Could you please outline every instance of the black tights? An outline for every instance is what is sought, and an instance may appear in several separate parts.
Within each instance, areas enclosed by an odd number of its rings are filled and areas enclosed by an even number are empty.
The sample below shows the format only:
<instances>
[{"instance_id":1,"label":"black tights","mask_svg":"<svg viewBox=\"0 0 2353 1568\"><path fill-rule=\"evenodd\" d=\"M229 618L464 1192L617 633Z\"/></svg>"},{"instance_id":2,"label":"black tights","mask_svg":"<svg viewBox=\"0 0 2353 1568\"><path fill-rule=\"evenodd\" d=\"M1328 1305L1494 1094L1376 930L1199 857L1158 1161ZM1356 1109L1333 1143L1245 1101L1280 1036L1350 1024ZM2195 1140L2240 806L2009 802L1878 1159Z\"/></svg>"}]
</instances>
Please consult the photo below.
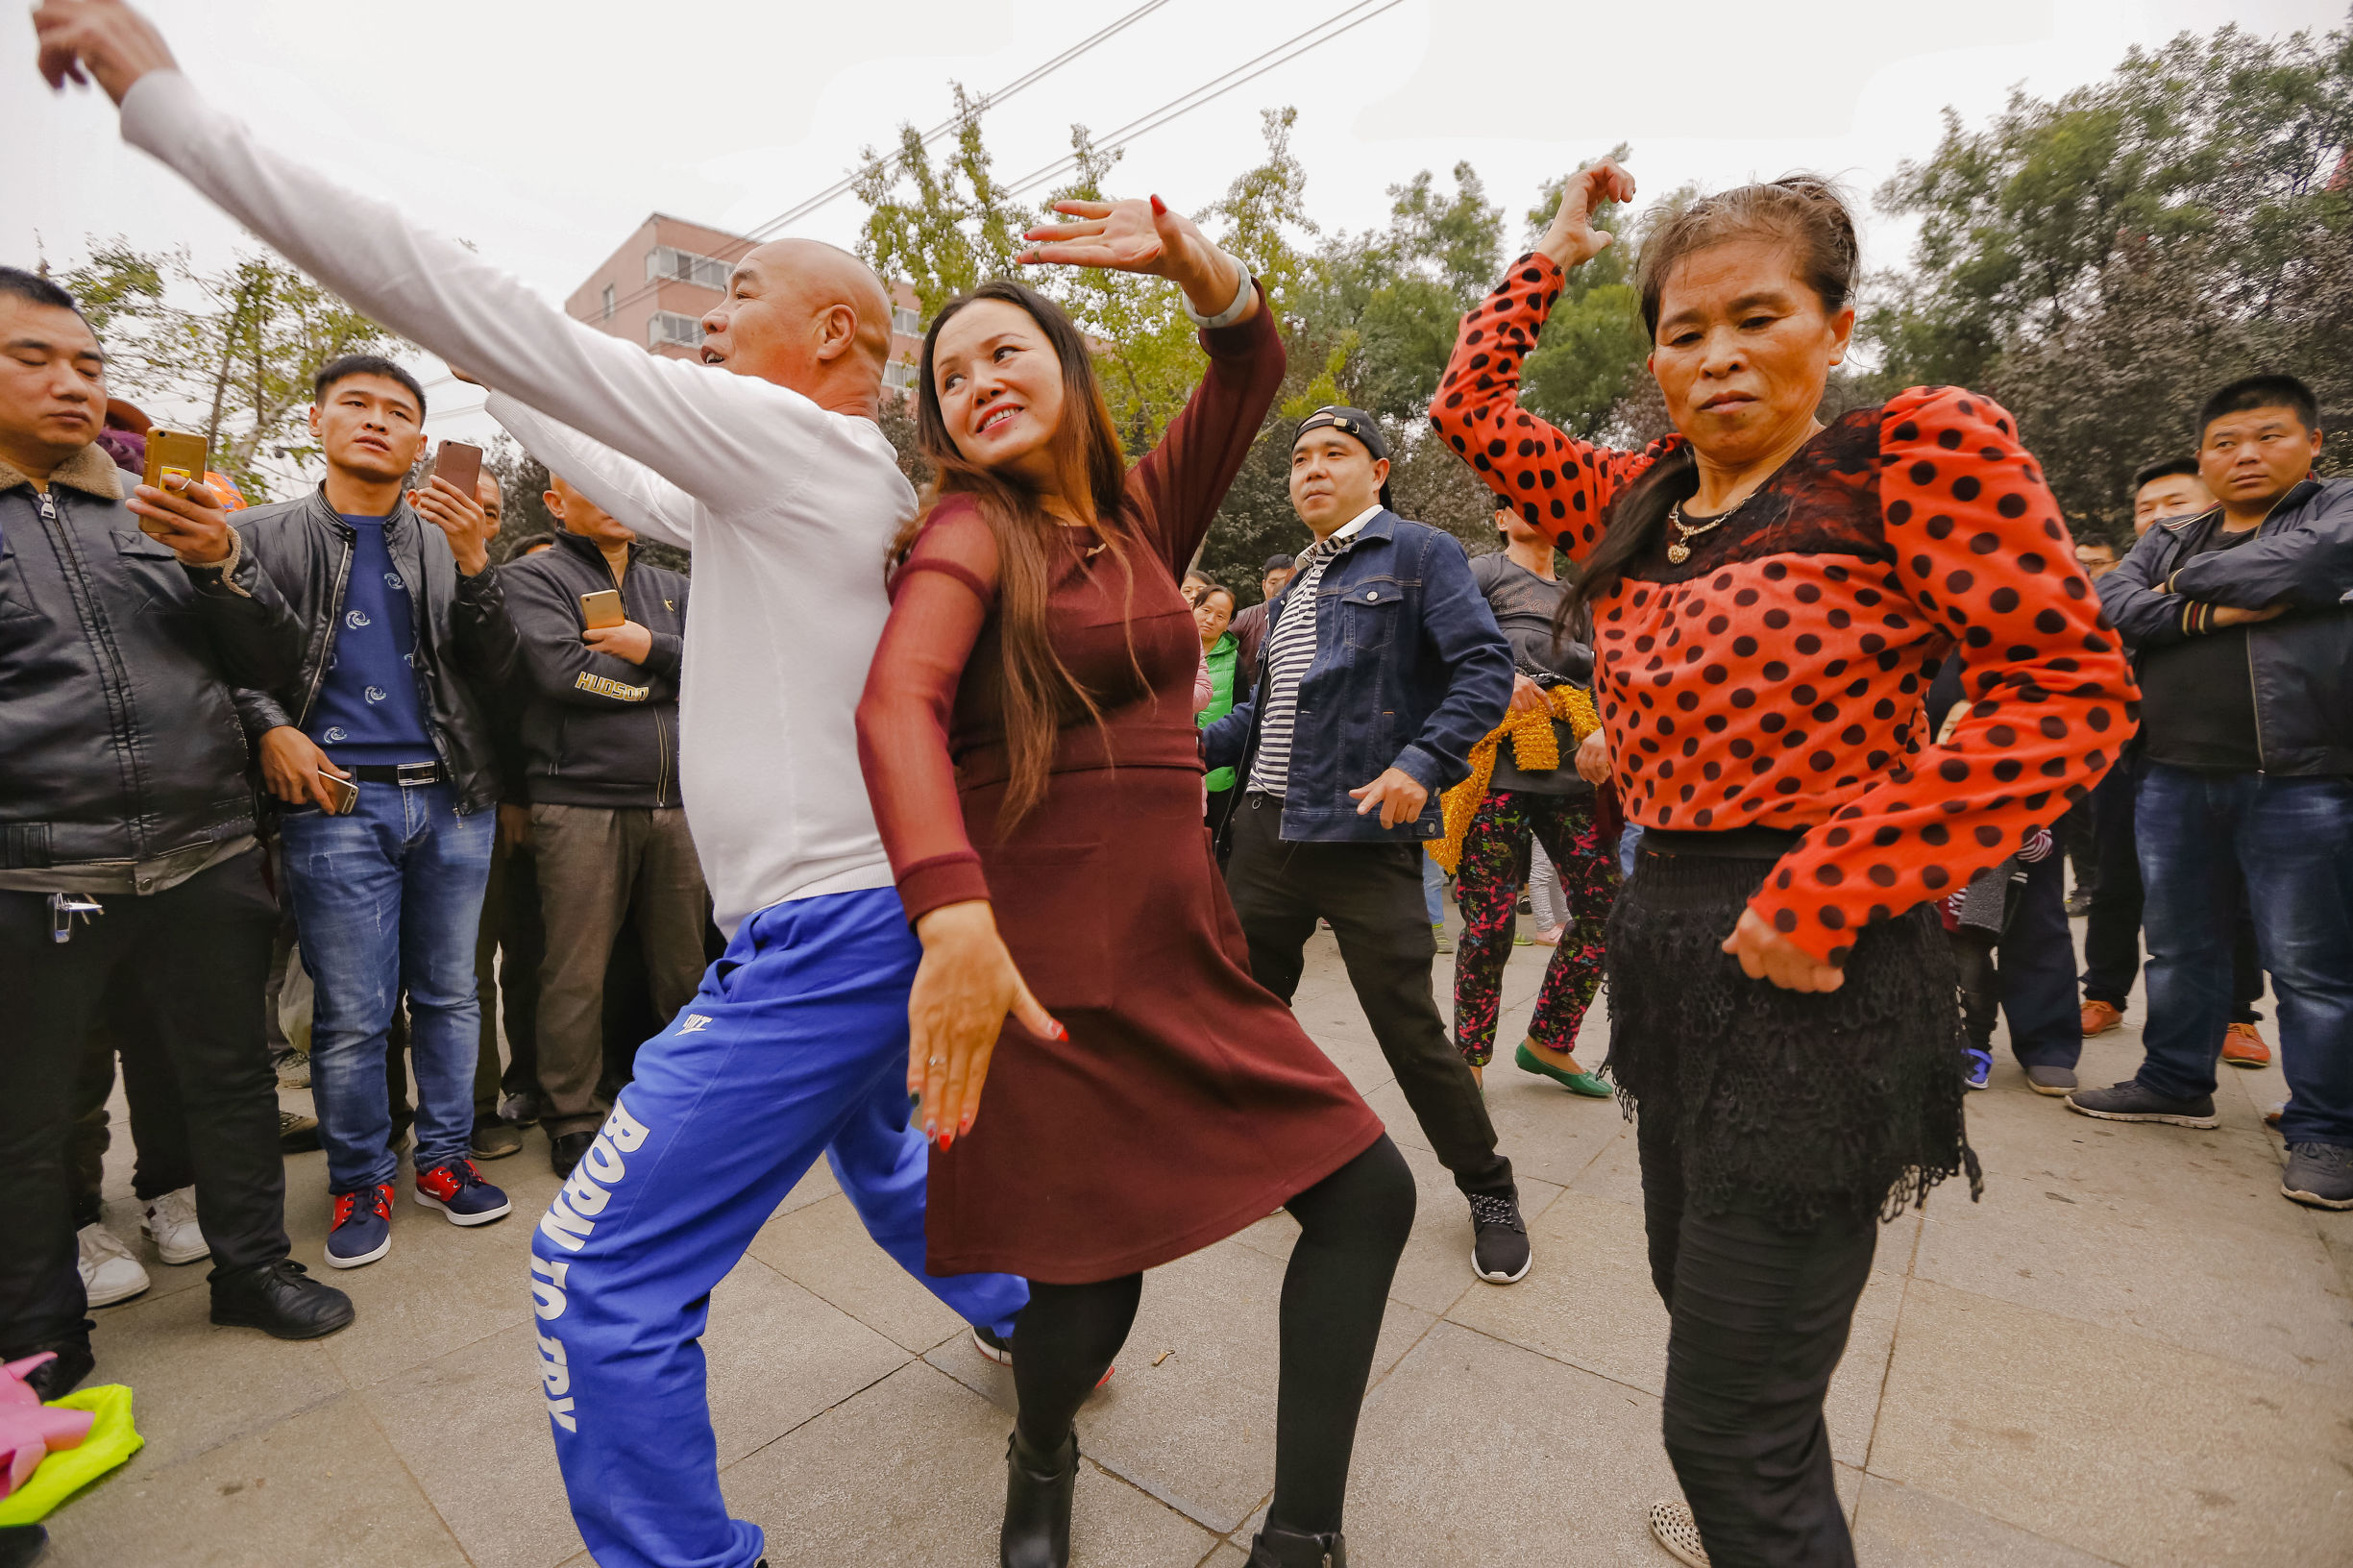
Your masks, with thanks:
<instances>
[{"instance_id":1,"label":"black tights","mask_svg":"<svg viewBox=\"0 0 2353 1568\"><path fill-rule=\"evenodd\" d=\"M1303 1227L1288 1262L1282 1293L1275 1486L1269 1520L1310 1534L1338 1531L1358 1418L1394 1270L1414 1216L1415 1189L1410 1171L1385 1134L1360 1155L1284 1205ZM1031 1284L1031 1299L1017 1320L1013 1348L1019 1436L1032 1453L1053 1454L1069 1433L1076 1412L1124 1343L1140 1300L1141 1274L1081 1285Z\"/></svg>"}]
</instances>

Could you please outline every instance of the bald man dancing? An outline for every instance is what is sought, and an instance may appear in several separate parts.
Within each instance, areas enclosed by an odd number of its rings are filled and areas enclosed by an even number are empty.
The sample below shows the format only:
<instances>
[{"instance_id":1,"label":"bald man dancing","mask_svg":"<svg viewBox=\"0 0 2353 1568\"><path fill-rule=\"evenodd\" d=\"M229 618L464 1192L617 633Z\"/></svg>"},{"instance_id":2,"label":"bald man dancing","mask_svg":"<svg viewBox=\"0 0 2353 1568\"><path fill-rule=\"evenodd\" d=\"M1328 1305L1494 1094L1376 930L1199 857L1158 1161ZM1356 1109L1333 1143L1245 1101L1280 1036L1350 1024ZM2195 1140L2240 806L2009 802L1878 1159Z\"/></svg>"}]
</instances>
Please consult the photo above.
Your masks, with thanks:
<instances>
[{"instance_id":1,"label":"bald man dancing","mask_svg":"<svg viewBox=\"0 0 2353 1568\"><path fill-rule=\"evenodd\" d=\"M495 386L494 410L566 479L640 531L696 551L696 602L687 626L680 731L683 798L729 947L687 1008L637 1056L636 1076L537 1229L531 1277L549 1412L575 1518L601 1568L748 1568L762 1557L762 1531L726 1515L699 1346L710 1293L821 1150L875 1240L970 1323L1005 1337L1027 1288L1008 1276L930 1277L922 1271L926 1148L908 1119L906 998L921 952L908 927L860 779L852 715L884 618L883 553L916 501L875 422L891 305L875 275L846 254L805 242L764 246L746 258L709 318L705 358L732 375L659 357L565 317L470 252L255 143L246 127L205 103L146 20L114 0L55 0L36 12L43 73L54 86L90 75L121 108L124 138L166 162L284 256L374 318Z\"/></svg>"}]
</instances>

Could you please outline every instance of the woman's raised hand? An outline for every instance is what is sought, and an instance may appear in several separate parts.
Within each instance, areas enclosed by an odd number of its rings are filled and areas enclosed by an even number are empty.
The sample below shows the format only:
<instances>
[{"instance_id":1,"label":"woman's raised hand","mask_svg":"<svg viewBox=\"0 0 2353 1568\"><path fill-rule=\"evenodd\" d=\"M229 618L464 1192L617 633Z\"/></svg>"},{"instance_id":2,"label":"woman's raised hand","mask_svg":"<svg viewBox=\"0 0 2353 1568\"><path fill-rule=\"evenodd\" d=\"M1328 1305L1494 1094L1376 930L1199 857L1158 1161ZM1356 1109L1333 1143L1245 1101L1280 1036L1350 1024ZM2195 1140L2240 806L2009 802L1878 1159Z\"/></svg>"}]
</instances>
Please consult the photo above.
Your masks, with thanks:
<instances>
[{"instance_id":1,"label":"woman's raised hand","mask_svg":"<svg viewBox=\"0 0 2353 1568\"><path fill-rule=\"evenodd\" d=\"M1533 249L1551 258L1566 272L1583 263L1614 242L1610 233L1592 227L1593 210L1605 204L1630 202L1636 190L1634 178L1612 159L1606 159L1571 176L1563 187L1561 201L1549 228Z\"/></svg>"},{"instance_id":2,"label":"woman's raised hand","mask_svg":"<svg viewBox=\"0 0 2353 1568\"><path fill-rule=\"evenodd\" d=\"M1115 202L1065 201L1054 204L1054 209L1078 221L1031 229L1022 236L1032 244L1016 258L1025 264L1065 264L1163 276L1180 285L1197 313L1214 317L1231 305L1241 282L1234 262L1206 238L1190 219L1166 208L1158 196Z\"/></svg>"}]
</instances>

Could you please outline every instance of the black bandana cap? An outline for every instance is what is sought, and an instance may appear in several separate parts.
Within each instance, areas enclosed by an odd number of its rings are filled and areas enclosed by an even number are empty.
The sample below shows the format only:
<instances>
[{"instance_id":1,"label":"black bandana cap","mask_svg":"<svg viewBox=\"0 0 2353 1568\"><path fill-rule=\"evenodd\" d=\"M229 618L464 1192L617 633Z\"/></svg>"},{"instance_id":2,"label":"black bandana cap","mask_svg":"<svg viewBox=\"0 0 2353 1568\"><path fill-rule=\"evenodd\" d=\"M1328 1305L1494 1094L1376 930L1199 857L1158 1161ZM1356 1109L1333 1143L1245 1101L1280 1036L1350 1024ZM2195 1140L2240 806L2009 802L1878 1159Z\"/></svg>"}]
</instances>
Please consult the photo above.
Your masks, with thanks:
<instances>
[{"instance_id":1,"label":"black bandana cap","mask_svg":"<svg viewBox=\"0 0 2353 1568\"><path fill-rule=\"evenodd\" d=\"M1294 448L1300 438L1316 429L1333 428L1357 440L1374 459L1388 460L1389 454L1376 419L1361 409L1340 405L1323 405L1303 420L1294 431ZM1389 484L1384 480L1379 499L1383 508L1394 510Z\"/></svg>"}]
</instances>

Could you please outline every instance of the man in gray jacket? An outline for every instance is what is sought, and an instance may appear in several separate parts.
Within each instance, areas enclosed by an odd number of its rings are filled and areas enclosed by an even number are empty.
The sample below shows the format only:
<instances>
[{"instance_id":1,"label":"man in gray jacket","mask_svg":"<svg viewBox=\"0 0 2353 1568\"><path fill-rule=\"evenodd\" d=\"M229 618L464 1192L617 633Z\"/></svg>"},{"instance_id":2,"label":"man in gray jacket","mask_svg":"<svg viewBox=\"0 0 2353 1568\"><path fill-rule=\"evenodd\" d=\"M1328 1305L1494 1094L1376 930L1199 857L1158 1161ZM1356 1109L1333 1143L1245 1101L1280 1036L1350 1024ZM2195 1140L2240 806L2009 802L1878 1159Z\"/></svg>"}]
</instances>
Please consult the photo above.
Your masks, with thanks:
<instances>
[{"instance_id":1,"label":"man in gray jacket","mask_svg":"<svg viewBox=\"0 0 2353 1568\"><path fill-rule=\"evenodd\" d=\"M331 1333L353 1320L348 1297L308 1278L287 1256L274 1073L266 1057L261 999L277 906L262 878L245 748L230 687L282 680L301 659L302 626L203 486L141 487L126 505L115 465L96 444L107 401L105 356L71 298L45 279L0 267L0 994L9 1009L10 1046L0 1052L0 1361L54 1353L28 1377L44 1400L67 1391L93 1367L64 1158L76 1072L102 997L135 989L182 1086L203 1234L211 1250L211 1319L299 1339Z\"/></svg>"}]
</instances>

